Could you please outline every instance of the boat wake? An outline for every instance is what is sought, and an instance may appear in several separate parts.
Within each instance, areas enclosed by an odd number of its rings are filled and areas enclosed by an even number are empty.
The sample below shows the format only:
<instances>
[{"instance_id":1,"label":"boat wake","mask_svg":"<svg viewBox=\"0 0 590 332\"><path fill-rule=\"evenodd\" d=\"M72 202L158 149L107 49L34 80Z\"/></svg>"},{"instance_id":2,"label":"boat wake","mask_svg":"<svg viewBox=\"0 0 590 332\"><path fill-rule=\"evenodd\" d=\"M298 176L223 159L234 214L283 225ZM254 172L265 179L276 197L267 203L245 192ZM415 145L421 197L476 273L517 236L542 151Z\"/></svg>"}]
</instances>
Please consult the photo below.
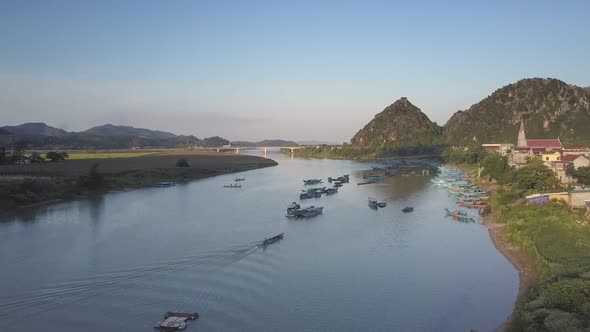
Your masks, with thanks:
<instances>
[{"instance_id":1,"label":"boat wake","mask_svg":"<svg viewBox=\"0 0 590 332\"><path fill-rule=\"evenodd\" d=\"M128 288L139 283L177 273L183 270L193 269L193 273L210 274L246 257L257 249L260 242L258 241L222 250L206 252L196 255L188 256L165 262L94 275L90 277L73 280L59 282L40 289L36 289L13 296L4 298L0 297L0 320L17 322L19 318L29 317L36 314L49 311L68 304L88 302L94 297L106 293L111 294ZM188 298L186 305L190 305L195 298Z\"/></svg>"}]
</instances>

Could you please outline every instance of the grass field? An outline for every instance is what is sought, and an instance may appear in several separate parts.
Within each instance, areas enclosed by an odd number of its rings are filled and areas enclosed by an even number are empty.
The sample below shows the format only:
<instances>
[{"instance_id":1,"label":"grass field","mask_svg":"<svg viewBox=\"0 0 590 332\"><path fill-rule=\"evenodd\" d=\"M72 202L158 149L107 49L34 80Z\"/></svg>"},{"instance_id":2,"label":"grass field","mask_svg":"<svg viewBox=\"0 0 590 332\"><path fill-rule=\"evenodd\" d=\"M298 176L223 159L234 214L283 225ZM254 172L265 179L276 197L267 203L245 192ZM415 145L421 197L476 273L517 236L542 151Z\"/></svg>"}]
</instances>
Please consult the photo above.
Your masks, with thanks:
<instances>
[{"instance_id":1,"label":"grass field","mask_svg":"<svg viewBox=\"0 0 590 332\"><path fill-rule=\"evenodd\" d=\"M156 155L162 153L159 151L153 151L147 152L143 151L141 152L97 152L93 153L79 152L73 152L69 153L69 160L92 159L101 159L122 158L128 158L149 156Z\"/></svg>"},{"instance_id":2,"label":"grass field","mask_svg":"<svg viewBox=\"0 0 590 332\"><path fill-rule=\"evenodd\" d=\"M0 177L8 180L0 182L0 213L9 212L16 207L59 199L72 198L100 193L109 191L150 186L162 181L171 181L180 182L212 176L277 165L275 161L257 156L229 154L203 151L166 150L159 153L152 151L148 154L111 153L115 157L104 157L110 153L86 153L76 159L54 162L48 162L20 165L0 165ZM176 167L176 163L180 158L188 161L189 167ZM97 159L95 155L104 155ZM95 182L87 180L92 178Z\"/></svg>"}]
</instances>

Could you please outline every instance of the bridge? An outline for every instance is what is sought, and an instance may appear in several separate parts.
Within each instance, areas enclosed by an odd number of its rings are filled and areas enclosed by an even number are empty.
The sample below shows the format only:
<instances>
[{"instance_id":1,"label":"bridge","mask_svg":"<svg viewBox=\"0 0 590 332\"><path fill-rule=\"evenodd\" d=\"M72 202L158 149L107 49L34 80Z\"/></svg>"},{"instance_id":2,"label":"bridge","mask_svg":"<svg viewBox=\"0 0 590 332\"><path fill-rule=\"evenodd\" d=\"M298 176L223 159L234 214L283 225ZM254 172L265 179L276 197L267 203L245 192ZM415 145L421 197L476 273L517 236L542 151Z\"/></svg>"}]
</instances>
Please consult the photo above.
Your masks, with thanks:
<instances>
[{"instance_id":1,"label":"bridge","mask_svg":"<svg viewBox=\"0 0 590 332\"><path fill-rule=\"evenodd\" d=\"M306 146L266 146L268 147L262 146L223 146L219 147L207 147L201 149L219 152L235 151L236 154L240 154L240 150L263 150L266 157L268 149L277 149L281 150L283 149L291 151L292 156L295 150L306 148Z\"/></svg>"}]
</instances>

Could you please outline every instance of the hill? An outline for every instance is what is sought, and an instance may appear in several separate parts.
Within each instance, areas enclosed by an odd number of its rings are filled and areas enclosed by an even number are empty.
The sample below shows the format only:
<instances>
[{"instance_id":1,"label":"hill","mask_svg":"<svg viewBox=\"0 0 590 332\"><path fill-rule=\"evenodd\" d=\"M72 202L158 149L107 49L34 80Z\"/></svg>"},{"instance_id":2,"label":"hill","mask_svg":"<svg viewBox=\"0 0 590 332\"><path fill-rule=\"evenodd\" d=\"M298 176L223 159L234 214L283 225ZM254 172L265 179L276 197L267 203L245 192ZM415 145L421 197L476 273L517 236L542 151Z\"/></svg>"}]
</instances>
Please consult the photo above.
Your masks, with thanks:
<instances>
[{"instance_id":1,"label":"hill","mask_svg":"<svg viewBox=\"0 0 590 332\"><path fill-rule=\"evenodd\" d=\"M590 89L571 85L556 79L531 78L521 80L498 89L489 96L471 107L465 111L458 111L448 120L443 129L445 141L450 144L463 145L472 141L474 136L479 143L516 143L519 125L522 118L525 122L527 138L554 138L559 137L565 144L590 144Z\"/></svg>"},{"instance_id":2,"label":"hill","mask_svg":"<svg viewBox=\"0 0 590 332\"><path fill-rule=\"evenodd\" d=\"M441 128L435 123L430 120L419 108L415 106L406 98L402 97L379 113L359 131L354 136L351 140L352 147L361 149L374 150L390 146L426 145L439 143L441 138Z\"/></svg>"},{"instance_id":3,"label":"hill","mask_svg":"<svg viewBox=\"0 0 590 332\"><path fill-rule=\"evenodd\" d=\"M151 138L158 139L166 139L178 136L172 133L157 130L153 130L142 128L137 128L129 126L118 126L110 124L94 127L79 133L80 134L85 134L103 136L135 136Z\"/></svg>"},{"instance_id":4,"label":"hill","mask_svg":"<svg viewBox=\"0 0 590 332\"><path fill-rule=\"evenodd\" d=\"M2 129L16 135L33 136L63 136L69 134L69 133L61 129L49 126L44 123L25 123L20 125L14 126L5 126L0 129Z\"/></svg>"}]
</instances>

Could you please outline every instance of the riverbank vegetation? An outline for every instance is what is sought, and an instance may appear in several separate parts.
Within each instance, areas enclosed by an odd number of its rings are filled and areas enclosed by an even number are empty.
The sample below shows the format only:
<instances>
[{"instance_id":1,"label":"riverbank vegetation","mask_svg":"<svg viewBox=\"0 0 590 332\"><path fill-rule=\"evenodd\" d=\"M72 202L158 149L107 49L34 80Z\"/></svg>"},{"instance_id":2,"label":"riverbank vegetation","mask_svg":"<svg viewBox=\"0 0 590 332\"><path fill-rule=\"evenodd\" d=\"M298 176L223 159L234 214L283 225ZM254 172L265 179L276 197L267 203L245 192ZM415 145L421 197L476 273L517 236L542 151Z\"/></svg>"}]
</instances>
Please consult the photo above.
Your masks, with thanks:
<instances>
[{"instance_id":1,"label":"riverbank vegetation","mask_svg":"<svg viewBox=\"0 0 590 332\"><path fill-rule=\"evenodd\" d=\"M325 145L309 146L302 149L294 150L293 154L298 157L308 158L329 159L353 159L376 158L401 157L440 156L444 149L444 145L436 144L406 144L398 142L391 142L376 149L370 149L355 147L349 144L345 144L336 146L332 145ZM283 153L291 153L289 149L285 149Z\"/></svg>"},{"instance_id":2,"label":"riverbank vegetation","mask_svg":"<svg viewBox=\"0 0 590 332\"><path fill-rule=\"evenodd\" d=\"M495 221L505 225L503 229L508 240L523 250L530 259L538 278L538 283L532 288L521 295L517 302L509 331L587 331L590 327L590 227L583 211L571 211L567 205L559 201L554 201L541 205L527 205L523 198L526 194L549 192L560 188L556 176L547 168L534 162L515 171L507 165L505 158L497 154L471 151L446 151L447 161L460 164L476 170L480 167L482 177L484 182L495 184L496 190L489 200Z\"/></svg>"}]
</instances>

